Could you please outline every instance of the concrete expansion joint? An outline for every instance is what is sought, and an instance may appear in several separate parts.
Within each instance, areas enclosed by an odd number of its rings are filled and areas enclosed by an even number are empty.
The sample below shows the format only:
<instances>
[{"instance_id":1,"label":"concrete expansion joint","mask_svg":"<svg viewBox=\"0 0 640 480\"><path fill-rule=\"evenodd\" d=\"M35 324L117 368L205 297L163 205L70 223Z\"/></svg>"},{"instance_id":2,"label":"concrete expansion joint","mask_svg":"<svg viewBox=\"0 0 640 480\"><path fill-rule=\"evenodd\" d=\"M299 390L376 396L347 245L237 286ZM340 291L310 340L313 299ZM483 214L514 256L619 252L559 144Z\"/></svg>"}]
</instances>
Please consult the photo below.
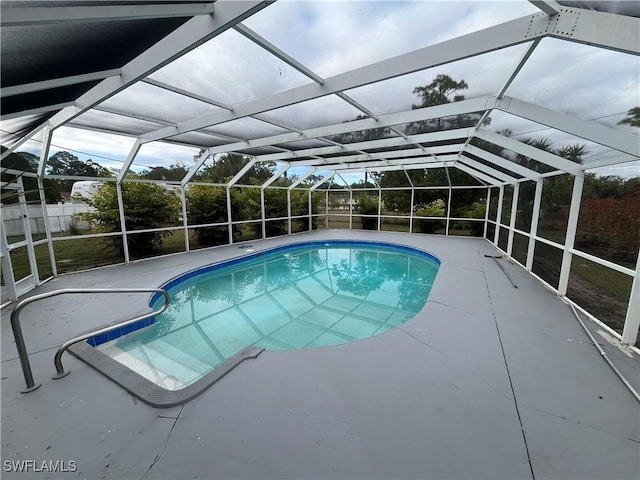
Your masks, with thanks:
<instances>
[{"instance_id":1,"label":"concrete expansion joint","mask_svg":"<svg viewBox=\"0 0 640 480\"><path fill-rule=\"evenodd\" d=\"M587 423L582 422L578 420L572 419L563 415L556 413L528 404L524 403L519 403L520 407L526 408L547 415L563 420L570 423L584 427L593 429L603 433L636 443L640 444L640 438L633 438L618 434L609 430Z\"/></svg>"},{"instance_id":2,"label":"concrete expansion joint","mask_svg":"<svg viewBox=\"0 0 640 480\"><path fill-rule=\"evenodd\" d=\"M412 334L412 333L406 330L402 327L398 327L398 329L405 333L407 335L414 340L432 350L434 350L439 353L446 357L447 355L446 353L436 348Z\"/></svg>"},{"instance_id":3,"label":"concrete expansion joint","mask_svg":"<svg viewBox=\"0 0 640 480\"><path fill-rule=\"evenodd\" d=\"M158 463L166 450L168 443L177 424L178 420L180 420L181 415L184 409L184 405L181 405L179 411L177 415L174 419L174 421L166 437L163 445L159 453L155 457L151 464L150 464L148 468L140 478L142 480L147 477L147 475L154 465Z\"/></svg>"},{"instance_id":4,"label":"concrete expansion joint","mask_svg":"<svg viewBox=\"0 0 640 480\"><path fill-rule=\"evenodd\" d=\"M434 303L451 309L457 311L462 312L468 315L481 320L486 320L486 318L477 314L473 312L468 311L459 307L453 306L449 304L435 300L432 300L428 299L426 304L430 303ZM495 317L495 314L492 308L492 313Z\"/></svg>"},{"instance_id":5,"label":"concrete expansion joint","mask_svg":"<svg viewBox=\"0 0 640 480\"><path fill-rule=\"evenodd\" d=\"M453 268L461 270L470 271L480 272L484 272L484 269L482 268L476 268L461 266L457 266L455 267L451 267Z\"/></svg>"},{"instance_id":6,"label":"concrete expansion joint","mask_svg":"<svg viewBox=\"0 0 640 480\"><path fill-rule=\"evenodd\" d=\"M532 478L535 479L535 475L533 467L525 429L520 411L519 404L517 399L508 361L499 327L498 320L494 307L488 282L484 272L485 284L493 318L497 336L499 343L510 388L512 396L516 415L520 426L525 450Z\"/></svg>"}]
</instances>

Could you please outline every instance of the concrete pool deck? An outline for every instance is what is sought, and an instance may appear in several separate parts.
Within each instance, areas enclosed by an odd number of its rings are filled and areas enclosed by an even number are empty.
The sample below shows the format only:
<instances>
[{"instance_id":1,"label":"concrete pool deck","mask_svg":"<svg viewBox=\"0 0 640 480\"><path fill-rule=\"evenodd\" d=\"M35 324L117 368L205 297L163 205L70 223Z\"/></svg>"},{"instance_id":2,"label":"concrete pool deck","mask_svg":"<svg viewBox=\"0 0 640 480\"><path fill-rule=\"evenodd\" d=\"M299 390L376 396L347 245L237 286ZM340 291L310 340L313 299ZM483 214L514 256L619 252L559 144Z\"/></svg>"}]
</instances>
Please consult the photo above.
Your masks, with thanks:
<instances>
[{"instance_id":1,"label":"concrete pool deck","mask_svg":"<svg viewBox=\"0 0 640 480\"><path fill-rule=\"evenodd\" d=\"M33 393L21 394L24 383L9 322L11 307L2 310L2 478L101 478L124 479L245 478L277 479L286 478L640 478L640 408L636 400L600 356L566 304L518 266L504 259L498 260L518 286L516 290L494 260L483 255L497 252L486 240L365 231L321 230L314 232L251 242L256 250L304 240L355 239L387 241L421 248L441 258L442 264L425 308L409 322L385 334L348 344L303 351L264 351L257 359L245 361L201 395L183 406L161 409L149 407L82 362L65 353L62 361L71 374L54 382L53 354L60 344L78 333L145 309L148 294L59 296L27 306L21 316L35 379L44 384ZM238 244L61 276L37 288L32 295L62 288L155 287L184 271L242 254ZM595 323L590 323L596 337L632 383L638 383L639 362L637 353L608 342ZM57 467L75 471L52 473L42 469L42 461L60 461ZM10 472L22 459L36 462L29 472Z\"/></svg>"}]
</instances>

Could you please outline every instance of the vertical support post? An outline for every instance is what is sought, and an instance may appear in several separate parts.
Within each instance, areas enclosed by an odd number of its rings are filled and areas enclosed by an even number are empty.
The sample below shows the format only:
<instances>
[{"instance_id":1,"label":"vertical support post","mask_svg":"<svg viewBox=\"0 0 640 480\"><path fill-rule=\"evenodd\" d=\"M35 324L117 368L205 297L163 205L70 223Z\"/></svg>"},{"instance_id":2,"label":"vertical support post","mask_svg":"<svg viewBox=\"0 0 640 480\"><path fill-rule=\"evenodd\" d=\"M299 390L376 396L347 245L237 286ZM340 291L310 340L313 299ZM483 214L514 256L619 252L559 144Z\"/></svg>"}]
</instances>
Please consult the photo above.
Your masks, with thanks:
<instances>
[{"instance_id":1,"label":"vertical support post","mask_svg":"<svg viewBox=\"0 0 640 480\"><path fill-rule=\"evenodd\" d=\"M415 189L412 184L411 192L410 209L410 218L409 233L413 233L414 206L415 200Z\"/></svg>"},{"instance_id":2,"label":"vertical support post","mask_svg":"<svg viewBox=\"0 0 640 480\"><path fill-rule=\"evenodd\" d=\"M377 231L381 231L381 225L382 205L381 194L382 192L380 188L378 188L378 210L377 227Z\"/></svg>"},{"instance_id":3,"label":"vertical support post","mask_svg":"<svg viewBox=\"0 0 640 480\"><path fill-rule=\"evenodd\" d=\"M41 149L39 161L37 169L37 174L38 178L42 178L44 174L47 159L48 159L53 131L47 126L43 129L42 140L42 149Z\"/></svg>"},{"instance_id":4,"label":"vertical support post","mask_svg":"<svg viewBox=\"0 0 640 480\"><path fill-rule=\"evenodd\" d=\"M349 209L349 229L352 230L353 214L353 191L349 189L349 201L348 205Z\"/></svg>"},{"instance_id":5,"label":"vertical support post","mask_svg":"<svg viewBox=\"0 0 640 480\"><path fill-rule=\"evenodd\" d=\"M446 223L446 227L445 236L449 236L450 221L451 213L451 208L452 188L450 184L448 190L448 195Z\"/></svg>"},{"instance_id":6,"label":"vertical support post","mask_svg":"<svg viewBox=\"0 0 640 480\"><path fill-rule=\"evenodd\" d=\"M329 198L329 193L328 191L324 191L324 197L325 209L324 218L325 228L329 228L330 223L329 222L329 207L330 203Z\"/></svg>"},{"instance_id":7,"label":"vertical support post","mask_svg":"<svg viewBox=\"0 0 640 480\"><path fill-rule=\"evenodd\" d=\"M185 251L188 252L190 251L190 243L188 226L186 194L186 185L180 185L180 189L181 195L180 194L183 221L184 237L185 247Z\"/></svg>"},{"instance_id":8,"label":"vertical support post","mask_svg":"<svg viewBox=\"0 0 640 480\"><path fill-rule=\"evenodd\" d=\"M43 180L46 164L48 158L53 132L48 126L44 127L42 141L42 149L40 153L40 157L38 166L37 175L38 188L40 192L41 207L42 207L47 243L52 271L53 276L57 276L57 267L55 259L55 250L54 250L47 206Z\"/></svg>"},{"instance_id":9,"label":"vertical support post","mask_svg":"<svg viewBox=\"0 0 640 480\"><path fill-rule=\"evenodd\" d=\"M228 184L226 187L227 213L228 236L229 245L233 244L233 235L232 214L231 199L230 188Z\"/></svg>"},{"instance_id":10,"label":"vertical support post","mask_svg":"<svg viewBox=\"0 0 640 480\"><path fill-rule=\"evenodd\" d=\"M8 243L4 226L4 222L0 220L0 264L5 282L5 287L7 291L7 295L8 299L13 301L17 300L17 293L10 255L8 248Z\"/></svg>"},{"instance_id":11,"label":"vertical support post","mask_svg":"<svg viewBox=\"0 0 640 480\"><path fill-rule=\"evenodd\" d=\"M265 205L265 200L264 189L261 188L260 190L261 204L260 202L261 212L261 225L262 239L266 239L266 226Z\"/></svg>"},{"instance_id":12,"label":"vertical support post","mask_svg":"<svg viewBox=\"0 0 640 480\"><path fill-rule=\"evenodd\" d=\"M450 175L448 167L445 166L445 171L447 179L448 185L448 197L447 206L446 217L445 236L449 236L450 213L450 209L452 192L452 184Z\"/></svg>"},{"instance_id":13,"label":"vertical support post","mask_svg":"<svg viewBox=\"0 0 640 480\"><path fill-rule=\"evenodd\" d=\"M43 212L43 217L47 241L47 245L49 253L51 267L53 276L57 276L57 268L55 258L55 252L53 246L52 236L49 221L48 210L46 202L46 198L44 190L44 186L42 177L38 177L37 180L40 193L41 208Z\"/></svg>"},{"instance_id":14,"label":"vertical support post","mask_svg":"<svg viewBox=\"0 0 640 480\"><path fill-rule=\"evenodd\" d=\"M640 327L640 252L639 252L634 279L632 285L627 312L622 335L622 343L625 345L634 345L636 341Z\"/></svg>"},{"instance_id":15,"label":"vertical support post","mask_svg":"<svg viewBox=\"0 0 640 480\"><path fill-rule=\"evenodd\" d=\"M511 209L511 214L509 226L508 242L507 247L507 254L512 257L512 253L513 241L515 232L514 232L516 220L517 209L519 193L520 183L515 183L513 190L513 195Z\"/></svg>"},{"instance_id":16,"label":"vertical support post","mask_svg":"<svg viewBox=\"0 0 640 480\"><path fill-rule=\"evenodd\" d=\"M537 236L537 232L541 207L541 203L543 184L543 180L538 180L536 185L532 215L532 221L531 225L527 256L526 265L526 271L532 271L535 251L535 237Z\"/></svg>"},{"instance_id":17,"label":"vertical support post","mask_svg":"<svg viewBox=\"0 0 640 480\"><path fill-rule=\"evenodd\" d=\"M35 250L33 244L33 240L30 223L30 218L27 206L26 196L24 192L23 177L20 176L16 179L19 186L18 194L22 217L22 221L25 234L27 253L28 251L28 259L32 277L34 281L34 285L37 286L40 284L39 279L39 274L37 264L35 257Z\"/></svg>"},{"instance_id":18,"label":"vertical support post","mask_svg":"<svg viewBox=\"0 0 640 480\"><path fill-rule=\"evenodd\" d=\"M491 198L491 189L489 186L487 189L486 205L484 221L483 238L486 238L487 234L488 223L489 213L489 209Z\"/></svg>"},{"instance_id":19,"label":"vertical support post","mask_svg":"<svg viewBox=\"0 0 640 480\"><path fill-rule=\"evenodd\" d=\"M130 261L127 236L124 207L122 192L121 182L116 181L116 189L119 211L120 220L122 235L124 257L125 263L129 263Z\"/></svg>"},{"instance_id":20,"label":"vertical support post","mask_svg":"<svg viewBox=\"0 0 640 480\"><path fill-rule=\"evenodd\" d=\"M291 215L292 217L291 200L291 192L288 188L286 191L287 195L287 202L288 222L288 234L291 235L292 231L292 222Z\"/></svg>"},{"instance_id":21,"label":"vertical support post","mask_svg":"<svg viewBox=\"0 0 640 480\"><path fill-rule=\"evenodd\" d=\"M494 245L498 246L499 238L499 234L501 226L501 218L503 205L504 195L504 185L501 185L499 188L498 202L496 216L496 227L494 235Z\"/></svg>"},{"instance_id":22,"label":"vertical support post","mask_svg":"<svg viewBox=\"0 0 640 480\"><path fill-rule=\"evenodd\" d=\"M313 217L312 204L313 206L312 199L312 194L311 190L308 190L308 220L309 218L308 225L308 231L312 231L313 227Z\"/></svg>"},{"instance_id":23,"label":"vertical support post","mask_svg":"<svg viewBox=\"0 0 640 480\"><path fill-rule=\"evenodd\" d=\"M566 235L559 281L558 292L559 296L566 296L572 259L571 249L573 249L575 240L584 180L584 173L574 175L574 182L571 201Z\"/></svg>"}]
</instances>

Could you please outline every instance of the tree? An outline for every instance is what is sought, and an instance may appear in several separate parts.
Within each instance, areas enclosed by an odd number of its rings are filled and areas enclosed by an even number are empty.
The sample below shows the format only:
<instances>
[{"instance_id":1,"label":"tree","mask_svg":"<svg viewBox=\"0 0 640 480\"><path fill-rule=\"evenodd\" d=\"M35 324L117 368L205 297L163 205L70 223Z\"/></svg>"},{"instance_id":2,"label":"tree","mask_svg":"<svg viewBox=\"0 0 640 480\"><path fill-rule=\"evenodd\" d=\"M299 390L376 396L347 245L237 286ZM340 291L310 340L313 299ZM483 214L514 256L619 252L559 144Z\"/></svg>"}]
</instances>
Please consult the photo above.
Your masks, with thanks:
<instances>
[{"instance_id":1,"label":"tree","mask_svg":"<svg viewBox=\"0 0 640 480\"><path fill-rule=\"evenodd\" d=\"M452 101L450 97L454 95L454 101L458 101L465 98L461 95L456 95L459 91L468 89L468 85L465 80L456 81L447 75L440 74L428 85L415 87L413 91L421 100L421 104L411 106L414 108L418 108L449 103Z\"/></svg>"},{"instance_id":2,"label":"tree","mask_svg":"<svg viewBox=\"0 0 640 480\"><path fill-rule=\"evenodd\" d=\"M380 128L375 128L335 135L332 139L337 142L342 143L352 143L376 140L381 139L389 135L391 131L389 127L378 127ZM370 118L365 115L359 115L352 120L348 120L342 123L347 123Z\"/></svg>"},{"instance_id":3,"label":"tree","mask_svg":"<svg viewBox=\"0 0 640 480\"><path fill-rule=\"evenodd\" d=\"M444 217L446 213L446 205L443 199L437 199L416 210L415 215L417 217ZM417 224L418 230L422 233L435 233L441 226L443 222L436 220L418 219Z\"/></svg>"},{"instance_id":4,"label":"tree","mask_svg":"<svg viewBox=\"0 0 640 480\"><path fill-rule=\"evenodd\" d=\"M355 208L356 213L363 215L378 215L378 202L377 197L371 196L365 193L361 193L357 201ZM377 230L378 221L377 217L366 217L360 217L363 229L372 230Z\"/></svg>"},{"instance_id":5,"label":"tree","mask_svg":"<svg viewBox=\"0 0 640 480\"><path fill-rule=\"evenodd\" d=\"M195 185L190 185L186 191L186 200L189 223L196 225L227 222L227 203L226 190L224 187ZM195 229L196 238L201 246L213 246L227 243L228 239L228 232L226 228L216 227L201 227Z\"/></svg>"},{"instance_id":6,"label":"tree","mask_svg":"<svg viewBox=\"0 0 640 480\"><path fill-rule=\"evenodd\" d=\"M178 163L171 164L168 168L163 166L153 167L144 171L140 174L141 178L153 180L170 181L181 181L186 175L188 171L187 165L182 163L176 162Z\"/></svg>"},{"instance_id":7,"label":"tree","mask_svg":"<svg viewBox=\"0 0 640 480\"><path fill-rule=\"evenodd\" d=\"M22 177L25 199L28 204L35 204L40 203L39 189L37 179L31 176L26 176L20 173L14 174L6 172L5 169L15 170L19 172L23 172L36 173L39 161L39 157L27 152L13 152L6 157L2 162L3 171L1 177L1 181L8 184L16 182L19 177ZM57 203L61 198L60 190L54 180L44 179L43 184L46 203ZM1 193L2 204L14 204L19 202L19 195L14 189L2 188ZM3 145L2 152L8 150Z\"/></svg>"},{"instance_id":8,"label":"tree","mask_svg":"<svg viewBox=\"0 0 640 480\"><path fill-rule=\"evenodd\" d=\"M430 84L422 86L415 87L413 91L420 99L420 103L412 105L412 109L416 109L445 104L464 100L465 98L460 92L469 88L465 80L456 81L447 75L439 74ZM475 125L481 118L483 112L475 112L473 113L463 114L450 117L443 117L414 122L407 125L406 134L415 134L435 131L439 131L452 128L461 128ZM487 118L482 124L487 125L491 119Z\"/></svg>"},{"instance_id":9,"label":"tree","mask_svg":"<svg viewBox=\"0 0 640 480\"><path fill-rule=\"evenodd\" d=\"M545 179L541 200L540 221L541 229L548 229L557 230L566 223L568 212L566 208L570 201L573 184L573 177L569 175L556 175ZM581 164L584 156L588 151L585 145L577 144L562 146L557 146L548 138L524 138L519 141L536 148L562 157L575 163ZM530 226L534 196L535 182L522 182L520 188L519 196L521 200L519 209L520 223ZM539 162L534 159L518 154L511 160L536 172L545 173L553 170L553 168Z\"/></svg>"},{"instance_id":10,"label":"tree","mask_svg":"<svg viewBox=\"0 0 640 480\"><path fill-rule=\"evenodd\" d=\"M381 188L406 187L406 189L400 190L389 190L381 192L383 205L386 211L396 211L402 213L409 213L411 206L411 196L409 186L409 182L404 170L397 170L393 171L373 172L372 175Z\"/></svg>"},{"instance_id":11,"label":"tree","mask_svg":"<svg viewBox=\"0 0 640 480\"><path fill-rule=\"evenodd\" d=\"M112 176L111 172L107 169L91 160L83 161L79 160L76 156L66 151L60 151L50 157L47 161L47 173L51 175L90 177L108 177ZM72 187L75 182L72 178L68 180L56 180L56 182L62 192L71 192Z\"/></svg>"},{"instance_id":12,"label":"tree","mask_svg":"<svg viewBox=\"0 0 640 480\"><path fill-rule=\"evenodd\" d=\"M233 153L229 153L219 157L211 164L206 166L199 171L195 178L200 181L224 184L229 182L250 160L245 156ZM263 183L271 177L275 166L275 162L259 162L251 167L241 179L236 183L241 184L258 185Z\"/></svg>"},{"instance_id":13,"label":"tree","mask_svg":"<svg viewBox=\"0 0 640 480\"><path fill-rule=\"evenodd\" d=\"M634 127L640 127L640 106L636 107L632 107L627 113L627 117L619 122L617 124L627 124Z\"/></svg>"},{"instance_id":14,"label":"tree","mask_svg":"<svg viewBox=\"0 0 640 480\"><path fill-rule=\"evenodd\" d=\"M287 191L282 189L266 188L264 191L264 200L265 218L268 219L288 217ZM267 221L265 225L265 232L267 236L275 236L282 235L288 232L288 226L286 221ZM261 223L252 224L256 236L261 236Z\"/></svg>"},{"instance_id":15,"label":"tree","mask_svg":"<svg viewBox=\"0 0 640 480\"><path fill-rule=\"evenodd\" d=\"M125 182L121 185L126 231L160 228L173 225L180 214L180 200L160 186L154 184ZM105 182L91 201L91 205L96 208L94 212L88 212L85 216L96 231L105 233L120 231L120 217L118 205L116 186L114 182ZM134 256L160 250L164 238L171 233L163 230L162 232L151 232L137 233L128 237L128 246L130 251ZM114 236L108 239L117 248L122 248L122 237Z\"/></svg>"}]
</instances>

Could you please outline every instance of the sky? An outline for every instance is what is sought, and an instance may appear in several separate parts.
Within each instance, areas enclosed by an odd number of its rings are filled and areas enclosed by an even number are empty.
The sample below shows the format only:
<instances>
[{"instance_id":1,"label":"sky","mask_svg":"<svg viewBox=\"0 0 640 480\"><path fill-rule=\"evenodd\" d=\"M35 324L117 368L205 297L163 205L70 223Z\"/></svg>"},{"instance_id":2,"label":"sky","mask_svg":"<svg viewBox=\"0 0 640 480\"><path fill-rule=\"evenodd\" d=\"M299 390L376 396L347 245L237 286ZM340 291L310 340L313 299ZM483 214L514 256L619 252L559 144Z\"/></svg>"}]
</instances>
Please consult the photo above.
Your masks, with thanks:
<instances>
[{"instance_id":1,"label":"sky","mask_svg":"<svg viewBox=\"0 0 640 480\"><path fill-rule=\"evenodd\" d=\"M243 24L271 42L321 77L325 78L506 21L540 12L528 1L410 1L285 1L281 0L246 20ZM629 109L640 104L640 70L637 57L552 39L544 38L506 93L515 98L614 127ZM231 29L151 75L155 79L232 106L310 83L308 78L268 53L236 31ZM470 87L463 93L467 99L496 94L528 46L522 45L344 92L377 114L386 114L410 109L417 100L413 88L430 83L437 74L446 74L457 80L465 80ZM105 107L177 122L217 111L218 107L174 94L149 84L137 84L106 101ZM105 166L117 168L127 157L135 138L63 126L54 132L52 152L69 149L83 160L89 158ZM310 128L328 123L338 123L355 118L360 112L334 95L270 112L264 117L302 128ZM511 129L515 136L546 137L558 144L585 143L588 149L587 158L594 161L618 154L606 148L501 112L493 112L491 130ZM191 164L199 149L155 142L143 146L135 161L134 170L180 162ZM233 137L256 137L284 133L282 129L251 119L211 127L210 131ZM80 117L77 122L90 126L106 120L116 127L128 127L139 134L148 130L151 123L135 120L124 121L108 113L90 112ZM635 162L610 169L613 175L634 176L640 173L640 164ZM38 153L38 142L31 142L22 149ZM623 127L628 133L638 135L638 128ZM195 136L186 135L182 140L187 141Z\"/></svg>"}]
</instances>

